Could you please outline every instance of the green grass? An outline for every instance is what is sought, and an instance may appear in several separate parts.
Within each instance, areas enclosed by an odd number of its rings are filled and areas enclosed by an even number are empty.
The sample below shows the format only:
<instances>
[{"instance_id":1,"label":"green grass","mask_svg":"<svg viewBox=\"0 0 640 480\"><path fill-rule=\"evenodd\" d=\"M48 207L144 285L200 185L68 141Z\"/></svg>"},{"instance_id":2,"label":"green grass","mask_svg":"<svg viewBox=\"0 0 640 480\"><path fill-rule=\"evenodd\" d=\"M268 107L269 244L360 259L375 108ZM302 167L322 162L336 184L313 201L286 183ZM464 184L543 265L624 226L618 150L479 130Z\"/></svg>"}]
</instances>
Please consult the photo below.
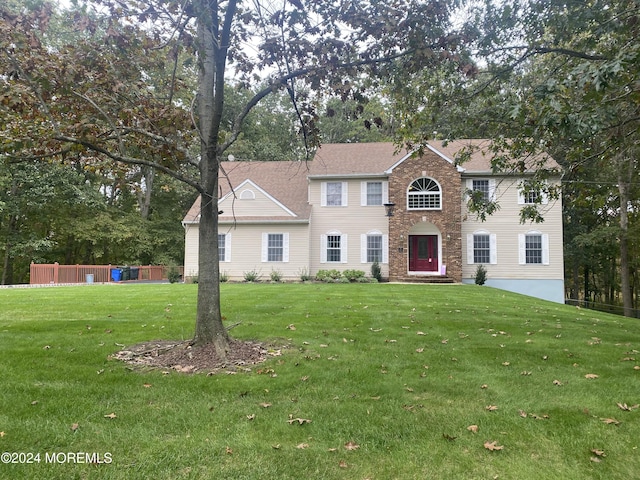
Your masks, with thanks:
<instances>
[{"instance_id":1,"label":"green grass","mask_svg":"<svg viewBox=\"0 0 640 480\"><path fill-rule=\"evenodd\" d=\"M640 408L624 412L616 404L640 404L640 324L636 320L558 305L479 286L276 284L223 284L222 310L229 323L243 322L231 331L234 337L266 341L283 352L247 372L209 376L134 370L108 357L123 346L154 339L189 339L193 331L196 285L118 285L0 290L0 433L0 452L39 452L40 464L0 464L0 478L97 479L545 479L632 479L640 469ZM47 463L46 455L58 452L109 453L113 461L103 464ZM484 448L485 441L495 441L505 449L494 452ZM312 420L302 425L288 423L290 417ZM605 451L596 463L593 449ZM616 419L620 424L607 424L601 419ZM360 446L347 451L347 441ZM477 434L466 428L477 424Z\"/></svg>"}]
</instances>

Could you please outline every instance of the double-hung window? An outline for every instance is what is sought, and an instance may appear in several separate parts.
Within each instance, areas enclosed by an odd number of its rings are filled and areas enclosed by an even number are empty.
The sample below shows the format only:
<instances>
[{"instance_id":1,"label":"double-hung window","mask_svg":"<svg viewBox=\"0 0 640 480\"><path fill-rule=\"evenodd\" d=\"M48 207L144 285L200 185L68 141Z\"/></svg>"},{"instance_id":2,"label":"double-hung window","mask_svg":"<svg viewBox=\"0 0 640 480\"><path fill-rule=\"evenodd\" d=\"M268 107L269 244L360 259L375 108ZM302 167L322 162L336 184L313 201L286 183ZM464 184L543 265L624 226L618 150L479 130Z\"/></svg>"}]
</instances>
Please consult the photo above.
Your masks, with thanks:
<instances>
[{"instance_id":1,"label":"double-hung window","mask_svg":"<svg viewBox=\"0 0 640 480\"><path fill-rule=\"evenodd\" d=\"M537 186L524 181L519 185L518 196L518 203L522 205L533 205L540 204L544 205L548 203L548 195L544 191L548 188L546 183Z\"/></svg>"},{"instance_id":2,"label":"double-hung window","mask_svg":"<svg viewBox=\"0 0 640 480\"><path fill-rule=\"evenodd\" d=\"M336 231L333 231L326 234L321 235L321 263L347 263L347 235Z\"/></svg>"},{"instance_id":3,"label":"double-hung window","mask_svg":"<svg viewBox=\"0 0 640 480\"><path fill-rule=\"evenodd\" d=\"M383 234L379 231L373 231L361 235L361 263L371 263L375 262L382 263L388 263L388 236Z\"/></svg>"},{"instance_id":4,"label":"double-hung window","mask_svg":"<svg viewBox=\"0 0 640 480\"><path fill-rule=\"evenodd\" d=\"M289 262L289 233L263 233L262 238L262 262Z\"/></svg>"},{"instance_id":5,"label":"double-hung window","mask_svg":"<svg viewBox=\"0 0 640 480\"><path fill-rule=\"evenodd\" d=\"M549 239L547 234L544 234L537 231L531 231L523 234L519 234L519 263L522 265L549 265Z\"/></svg>"},{"instance_id":6,"label":"double-hung window","mask_svg":"<svg viewBox=\"0 0 640 480\"><path fill-rule=\"evenodd\" d=\"M342 206L347 206L347 182L335 181L321 182L321 206L327 206L331 207Z\"/></svg>"},{"instance_id":7,"label":"double-hung window","mask_svg":"<svg viewBox=\"0 0 640 480\"><path fill-rule=\"evenodd\" d=\"M485 231L478 231L467 236L467 264L497 264L497 244L496 235Z\"/></svg>"},{"instance_id":8,"label":"double-hung window","mask_svg":"<svg viewBox=\"0 0 640 480\"><path fill-rule=\"evenodd\" d=\"M363 181L361 185L361 206L382 206L385 202L385 198L387 195L387 182L379 181Z\"/></svg>"}]
</instances>

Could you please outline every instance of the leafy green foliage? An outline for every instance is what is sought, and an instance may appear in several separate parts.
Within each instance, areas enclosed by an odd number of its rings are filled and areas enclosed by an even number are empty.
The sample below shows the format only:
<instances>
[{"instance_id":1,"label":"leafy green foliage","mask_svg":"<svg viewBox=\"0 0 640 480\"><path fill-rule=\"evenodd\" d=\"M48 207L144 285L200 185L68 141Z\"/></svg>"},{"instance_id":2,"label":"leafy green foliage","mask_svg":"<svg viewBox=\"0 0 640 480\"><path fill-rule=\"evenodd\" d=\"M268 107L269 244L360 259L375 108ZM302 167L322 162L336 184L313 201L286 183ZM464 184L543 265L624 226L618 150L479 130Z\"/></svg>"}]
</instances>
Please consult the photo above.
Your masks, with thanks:
<instances>
[{"instance_id":1,"label":"leafy green foliage","mask_svg":"<svg viewBox=\"0 0 640 480\"><path fill-rule=\"evenodd\" d=\"M382 281L382 277L381 268L379 262L378 263L377 261L372 263L371 268L371 274L372 278L375 278L378 282Z\"/></svg>"},{"instance_id":2,"label":"leafy green foliage","mask_svg":"<svg viewBox=\"0 0 640 480\"><path fill-rule=\"evenodd\" d=\"M483 264L479 264L476 268L476 269L474 277L474 281L476 285L483 285L486 283L487 277L487 271Z\"/></svg>"}]
</instances>

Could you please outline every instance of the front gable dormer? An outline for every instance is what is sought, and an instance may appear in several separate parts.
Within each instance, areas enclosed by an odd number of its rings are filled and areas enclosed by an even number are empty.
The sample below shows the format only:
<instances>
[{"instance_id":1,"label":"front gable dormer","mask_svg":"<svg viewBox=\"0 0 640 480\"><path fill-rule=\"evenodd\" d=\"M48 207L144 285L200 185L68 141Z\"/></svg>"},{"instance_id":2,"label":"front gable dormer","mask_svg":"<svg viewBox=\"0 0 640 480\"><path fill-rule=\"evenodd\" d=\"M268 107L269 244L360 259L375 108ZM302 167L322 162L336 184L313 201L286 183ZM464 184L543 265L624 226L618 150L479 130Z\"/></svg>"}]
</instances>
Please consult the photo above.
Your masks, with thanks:
<instances>
[{"instance_id":1,"label":"front gable dormer","mask_svg":"<svg viewBox=\"0 0 640 480\"><path fill-rule=\"evenodd\" d=\"M294 212L268 192L262 188L255 182L250 179L246 179L219 199L218 205L220 210L224 212L221 216L234 216L240 219L244 217L298 217Z\"/></svg>"}]
</instances>

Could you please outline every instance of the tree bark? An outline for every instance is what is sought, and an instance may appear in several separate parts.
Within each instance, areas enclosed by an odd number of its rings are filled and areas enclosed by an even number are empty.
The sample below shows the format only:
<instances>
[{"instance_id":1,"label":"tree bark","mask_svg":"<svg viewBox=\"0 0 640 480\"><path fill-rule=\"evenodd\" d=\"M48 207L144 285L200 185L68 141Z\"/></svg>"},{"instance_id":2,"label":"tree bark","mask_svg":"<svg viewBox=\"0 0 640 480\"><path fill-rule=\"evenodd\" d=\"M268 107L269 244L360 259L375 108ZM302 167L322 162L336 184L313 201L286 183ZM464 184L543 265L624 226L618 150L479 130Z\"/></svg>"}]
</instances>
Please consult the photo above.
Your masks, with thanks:
<instances>
[{"instance_id":1,"label":"tree bark","mask_svg":"<svg viewBox=\"0 0 640 480\"><path fill-rule=\"evenodd\" d=\"M624 314L626 317L633 316L633 310L632 293L630 279L629 256L628 233L628 226L629 222L628 215L629 204L630 198L628 180L625 176L624 167L625 162L622 160L618 170L618 184L620 211L620 237L619 241L620 255L620 268L621 286ZM630 171L633 171L632 161L626 159Z\"/></svg>"},{"instance_id":2,"label":"tree bark","mask_svg":"<svg viewBox=\"0 0 640 480\"><path fill-rule=\"evenodd\" d=\"M220 147L219 135L224 101L224 74L232 20L235 13L236 2L231 0L227 5L222 26L218 22L218 6L215 0L204 0L199 3L198 39L200 47L200 72L198 98L199 129L201 138L200 181L202 188L201 208L199 226L199 269L198 300L195 337L193 341L195 345L213 344L217 355L221 359L226 359L229 347L229 335L222 322L220 307L219 259L218 244L218 180L219 162L223 152Z\"/></svg>"}]
</instances>

